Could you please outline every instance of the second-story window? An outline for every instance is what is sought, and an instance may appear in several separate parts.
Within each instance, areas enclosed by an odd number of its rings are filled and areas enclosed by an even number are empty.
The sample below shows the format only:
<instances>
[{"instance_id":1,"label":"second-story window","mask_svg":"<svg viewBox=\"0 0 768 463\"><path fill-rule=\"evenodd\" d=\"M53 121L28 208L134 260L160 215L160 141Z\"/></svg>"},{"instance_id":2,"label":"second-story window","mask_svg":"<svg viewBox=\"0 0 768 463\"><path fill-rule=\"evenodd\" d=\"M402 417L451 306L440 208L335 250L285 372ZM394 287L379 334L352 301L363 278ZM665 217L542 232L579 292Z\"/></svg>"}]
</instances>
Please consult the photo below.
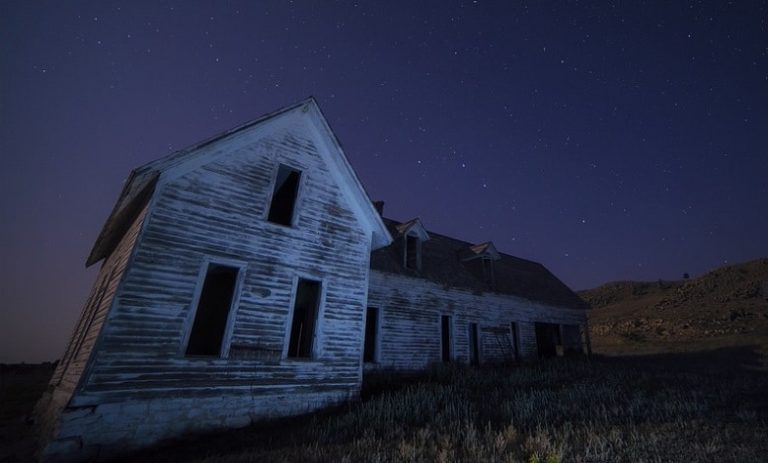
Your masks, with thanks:
<instances>
[{"instance_id":1,"label":"second-story window","mask_svg":"<svg viewBox=\"0 0 768 463\"><path fill-rule=\"evenodd\" d=\"M279 224L288 226L292 225L296 201L301 174L300 171L281 164L279 167L272 196L268 217L268 221Z\"/></svg>"},{"instance_id":2,"label":"second-story window","mask_svg":"<svg viewBox=\"0 0 768 463\"><path fill-rule=\"evenodd\" d=\"M420 270L421 266L421 242L417 236L411 235L405 235L405 249L404 264L407 269Z\"/></svg>"}]
</instances>

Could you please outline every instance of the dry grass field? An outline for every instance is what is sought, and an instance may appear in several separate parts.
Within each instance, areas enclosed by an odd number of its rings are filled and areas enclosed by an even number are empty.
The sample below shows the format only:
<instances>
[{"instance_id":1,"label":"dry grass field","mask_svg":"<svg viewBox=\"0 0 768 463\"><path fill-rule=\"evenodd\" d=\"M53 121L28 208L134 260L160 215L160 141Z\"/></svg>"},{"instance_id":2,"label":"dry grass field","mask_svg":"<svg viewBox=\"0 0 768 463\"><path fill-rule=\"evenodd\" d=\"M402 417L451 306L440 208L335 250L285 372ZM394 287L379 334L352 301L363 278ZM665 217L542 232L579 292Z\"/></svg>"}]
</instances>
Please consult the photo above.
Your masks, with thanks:
<instances>
[{"instance_id":1,"label":"dry grass field","mask_svg":"<svg viewBox=\"0 0 768 463\"><path fill-rule=\"evenodd\" d=\"M763 461L768 452L768 374L758 368L759 356L747 347L710 352L575 360L562 359L517 367L472 369L467 367L439 368L398 388L390 376L369 377L367 399L344 408L318 415L181 440L170 445L133 455L125 461L253 462L258 461L358 461L385 462L413 461L584 462L645 461L726 462Z\"/></svg>"},{"instance_id":2,"label":"dry grass field","mask_svg":"<svg viewBox=\"0 0 768 463\"><path fill-rule=\"evenodd\" d=\"M363 401L315 415L255 424L249 428L192 436L125 457L121 461L180 462L324 461L502 461L519 462L763 461L768 452L768 373L761 366L761 355L752 347L734 347L711 351L581 359L559 359L527 365L494 368L442 367L406 381L384 374L368 378ZM14 371L12 380L4 369L0 461L27 461L31 456L31 424L26 417L50 374L49 367Z\"/></svg>"}]
</instances>

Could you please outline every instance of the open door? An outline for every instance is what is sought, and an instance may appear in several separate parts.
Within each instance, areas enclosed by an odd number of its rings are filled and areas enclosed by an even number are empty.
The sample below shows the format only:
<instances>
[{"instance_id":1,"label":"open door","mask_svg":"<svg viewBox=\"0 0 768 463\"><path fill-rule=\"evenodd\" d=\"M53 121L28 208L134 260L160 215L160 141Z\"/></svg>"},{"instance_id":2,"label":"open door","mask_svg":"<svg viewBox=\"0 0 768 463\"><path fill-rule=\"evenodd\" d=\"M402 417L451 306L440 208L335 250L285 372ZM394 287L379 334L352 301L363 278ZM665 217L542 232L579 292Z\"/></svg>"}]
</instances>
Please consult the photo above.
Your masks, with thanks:
<instances>
[{"instance_id":1,"label":"open door","mask_svg":"<svg viewBox=\"0 0 768 463\"><path fill-rule=\"evenodd\" d=\"M557 357L558 353L558 348L561 344L560 337L560 329L558 324L536 322L535 325L536 339L539 358Z\"/></svg>"}]
</instances>

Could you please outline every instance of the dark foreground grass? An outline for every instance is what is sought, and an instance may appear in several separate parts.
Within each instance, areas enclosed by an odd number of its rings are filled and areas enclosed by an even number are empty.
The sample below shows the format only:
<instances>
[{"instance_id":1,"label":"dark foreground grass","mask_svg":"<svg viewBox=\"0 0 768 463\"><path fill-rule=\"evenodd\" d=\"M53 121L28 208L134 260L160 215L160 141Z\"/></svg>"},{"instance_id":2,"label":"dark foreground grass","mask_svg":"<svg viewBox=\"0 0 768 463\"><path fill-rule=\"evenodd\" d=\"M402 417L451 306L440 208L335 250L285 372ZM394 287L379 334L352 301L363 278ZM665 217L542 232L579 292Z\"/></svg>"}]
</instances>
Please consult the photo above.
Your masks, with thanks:
<instances>
[{"instance_id":1,"label":"dark foreground grass","mask_svg":"<svg viewBox=\"0 0 768 463\"><path fill-rule=\"evenodd\" d=\"M744 351L694 354L546 362L518 367L473 369L464 367L441 368L392 391L392 381L385 375L368 380L367 388L377 391L363 401L329 413L253 426L245 429L185 439L174 444L131 456L129 460L158 461L242 462L271 461L387 461L614 462L721 461L748 462L768 461L768 377L765 372L740 368Z\"/></svg>"}]
</instances>

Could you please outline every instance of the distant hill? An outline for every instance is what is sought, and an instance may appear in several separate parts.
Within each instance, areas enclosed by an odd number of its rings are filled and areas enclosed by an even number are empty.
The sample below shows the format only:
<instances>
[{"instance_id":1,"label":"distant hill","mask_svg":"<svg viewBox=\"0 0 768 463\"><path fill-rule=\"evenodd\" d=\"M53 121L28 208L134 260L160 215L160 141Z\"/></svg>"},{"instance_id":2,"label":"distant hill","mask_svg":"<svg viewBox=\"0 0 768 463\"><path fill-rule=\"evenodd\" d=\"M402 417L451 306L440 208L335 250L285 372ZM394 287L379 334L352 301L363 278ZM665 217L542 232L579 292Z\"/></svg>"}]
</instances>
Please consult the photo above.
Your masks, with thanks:
<instances>
[{"instance_id":1,"label":"distant hill","mask_svg":"<svg viewBox=\"0 0 768 463\"><path fill-rule=\"evenodd\" d=\"M713 348L735 345L758 344L768 348L768 259L764 258L745 263L722 267L692 280L645 282L624 281L608 283L596 288L579 292L580 296L592 305L590 320L593 349L598 353L634 353L665 352Z\"/></svg>"}]
</instances>

